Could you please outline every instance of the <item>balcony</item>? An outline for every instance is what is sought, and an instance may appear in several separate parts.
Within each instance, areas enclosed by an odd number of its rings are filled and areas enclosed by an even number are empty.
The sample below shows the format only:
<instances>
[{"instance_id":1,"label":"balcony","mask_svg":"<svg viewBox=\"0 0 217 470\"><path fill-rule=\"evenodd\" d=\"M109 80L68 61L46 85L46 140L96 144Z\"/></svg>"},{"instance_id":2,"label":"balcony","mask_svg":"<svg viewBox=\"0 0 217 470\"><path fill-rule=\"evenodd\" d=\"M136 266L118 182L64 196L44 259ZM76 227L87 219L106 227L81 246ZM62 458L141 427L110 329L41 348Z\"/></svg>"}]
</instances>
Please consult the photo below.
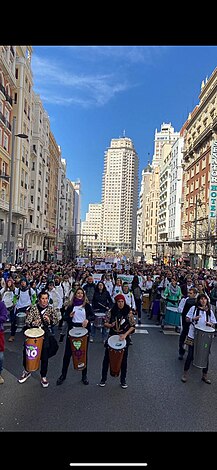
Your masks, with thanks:
<instances>
[{"instance_id":1,"label":"balcony","mask_svg":"<svg viewBox=\"0 0 217 470\"><path fill-rule=\"evenodd\" d=\"M9 103L12 108L13 105L13 101L11 97L6 93L5 94L7 103Z\"/></svg>"},{"instance_id":2,"label":"balcony","mask_svg":"<svg viewBox=\"0 0 217 470\"><path fill-rule=\"evenodd\" d=\"M3 173L1 169L0 172L0 178L6 181L6 182L10 182L9 181L10 176L5 174L4 171Z\"/></svg>"},{"instance_id":3,"label":"balcony","mask_svg":"<svg viewBox=\"0 0 217 470\"><path fill-rule=\"evenodd\" d=\"M1 82L0 84L0 97L1 95L4 100L6 96L6 94L5 89L3 85L2 84Z\"/></svg>"},{"instance_id":4,"label":"balcony","mask_svg":"<svg viewBox=\"0 0 217 470\"><path fill-rule=\"evenodd\" d=\"M5 117L1 111L0 112L0 119L6 126L6 121L7 121Z\"/></svg>"}]
</instances>

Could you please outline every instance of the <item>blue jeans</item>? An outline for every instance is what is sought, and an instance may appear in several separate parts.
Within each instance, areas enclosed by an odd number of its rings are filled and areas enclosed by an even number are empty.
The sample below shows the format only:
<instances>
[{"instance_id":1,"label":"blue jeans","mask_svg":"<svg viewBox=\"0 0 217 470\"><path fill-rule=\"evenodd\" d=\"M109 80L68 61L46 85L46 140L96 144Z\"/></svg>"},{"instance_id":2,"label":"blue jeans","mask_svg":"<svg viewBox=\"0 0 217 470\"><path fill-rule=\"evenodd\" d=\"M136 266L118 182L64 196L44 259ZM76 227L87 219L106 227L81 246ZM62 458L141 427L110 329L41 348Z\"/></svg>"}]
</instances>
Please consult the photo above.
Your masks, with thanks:
<instances>
[{"instance_id":1,"label":"blue jeans","mask_svg":"<svg viewBox=\"0 0 217 470\"><path fill-rule=\"evenodd\" d=\"M3 369L3 363L4 357L4 353L2 350L0 353L0 376Z\"/></svg>"}]
</instances>

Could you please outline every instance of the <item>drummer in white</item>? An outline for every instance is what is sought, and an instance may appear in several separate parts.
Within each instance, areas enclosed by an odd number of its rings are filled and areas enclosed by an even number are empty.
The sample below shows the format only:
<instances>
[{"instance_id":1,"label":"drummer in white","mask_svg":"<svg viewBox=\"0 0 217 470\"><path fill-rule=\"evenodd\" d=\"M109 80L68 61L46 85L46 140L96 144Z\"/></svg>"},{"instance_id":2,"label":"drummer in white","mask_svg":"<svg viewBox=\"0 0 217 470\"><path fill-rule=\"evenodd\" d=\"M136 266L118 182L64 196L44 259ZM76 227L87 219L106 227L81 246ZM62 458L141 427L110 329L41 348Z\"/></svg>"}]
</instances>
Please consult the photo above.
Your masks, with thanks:
<instances>
[{"instance_id":1,"label":"drummer in white","mask_svg":"<svg viewBox=\"0 0 217 470\"><path fill-rule=\"evenodd\" d=\"M65 315L65 319L68 325L68 332L74 327L82 327L87 329L90 335L91 320L94 320L94 314L91 306L88 300L85 292L82 287L78 287L75 291L72 299L67 308ZM56 385L61 385L66 378L68 368L71 360L72 354L70 341L68 333L66 341L62 367L62 371L60 376L57 380ZM84 385L88 385L89 383L87 376L87 365L88 351L89 335L88 336L86 358L86 367L82 371L82 381Z\"/></svg>"},{"instance_id":2,"label":"drummer in white","mask_svg":"<svg viewBox=\"0 0 217 470\"><path fill-rule=\"evenodd\" d=\"M200 294L197 298L196 306L191 307L186 316L186 322L190 321L190 325L186 343L188 346L188 354L184 366L184 371L183 375L181 379L184 384L187 380L187 373L190 367L191 363L193 359L194 351L194 347L195 327L196 325L202 328L206 326L214 327L216 321L215 316L211 308L208 300L206 294ZM202 380L207 384L211 384L211 380L207 378L208 366L208 359L207 361L207 366L202 369Z\"/></svg>"}]
</instances>

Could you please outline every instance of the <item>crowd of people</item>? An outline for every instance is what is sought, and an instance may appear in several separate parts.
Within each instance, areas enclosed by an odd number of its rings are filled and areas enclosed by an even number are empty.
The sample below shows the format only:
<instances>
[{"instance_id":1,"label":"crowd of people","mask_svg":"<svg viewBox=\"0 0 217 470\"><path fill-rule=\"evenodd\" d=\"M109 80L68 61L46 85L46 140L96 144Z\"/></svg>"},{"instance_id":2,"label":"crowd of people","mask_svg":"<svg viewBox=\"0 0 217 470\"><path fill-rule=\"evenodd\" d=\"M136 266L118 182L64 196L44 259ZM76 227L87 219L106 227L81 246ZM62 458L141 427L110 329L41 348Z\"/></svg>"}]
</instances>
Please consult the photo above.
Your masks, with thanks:
<instances>
[{"instance_id":1,"label":"crowd of people","mask_svg":"<svg viewBox=\"0 0 217 470\"><path fill-rule=\"evenodd\" d=\"M182 361L186 352L186 344L188 344L188 351L181 380L187 382L188 372L194 356L194 343L195 325L215 327L217 320L217 275L215 270L195 269L185 266L166 266L126 265L123 261L121 270L115 265L108 271L99 273L93 266L79 266L73 263L61 263L35 262L18 266L4 265L0 272L0 384L5 383L2 375L5 345L4 324L9 318L11 327L9 342L15 342L19 314L25 313L25 329L41 328L45 331L40 360L41 385L44 389L50 385L47 376L49 356L49 336L59 334L58 342L65 342L61 374L55 384L60 385L65 381L72 354L71 332L75 328L84 328L87 332L86 360L82 372L82 383L88 386L89 380L87 375L89 342L94 342L97 328L97 312L101 312L102 316L101 332L105 350L102 364L101 379L99 384L102 388L106 383L108 370L111 360L109 343L111 336L117 335L125 345L120 370L120 383L122 388L127 388L127 363L129 347L133 342L131 336L135 332L136 324L140 327L144 294L148 300L148 318L154 320L163 330L167 324L172 324L179 334L178 357ZM18 381L23 384L31 375L26 364L26 348L24 340L23 355L23 371ZM209 385L211 381L207 376L209 360L202 370L202 380Z\"/></svg>"}]
</instances>

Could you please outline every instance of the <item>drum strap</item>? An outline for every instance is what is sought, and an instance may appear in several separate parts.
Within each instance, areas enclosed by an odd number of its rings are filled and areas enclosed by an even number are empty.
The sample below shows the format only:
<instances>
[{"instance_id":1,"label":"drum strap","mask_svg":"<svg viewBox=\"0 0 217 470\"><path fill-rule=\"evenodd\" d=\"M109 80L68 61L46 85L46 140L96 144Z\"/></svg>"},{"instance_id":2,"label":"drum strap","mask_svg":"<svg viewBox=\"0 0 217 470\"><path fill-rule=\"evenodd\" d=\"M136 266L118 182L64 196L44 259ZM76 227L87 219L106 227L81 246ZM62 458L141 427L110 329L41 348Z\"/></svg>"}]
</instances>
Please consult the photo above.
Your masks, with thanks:
<instances>
[{"instance_id":1,"label":"drum strap","mask_svg":"<svg viewBox=\"0 0 217 470\"><path fill-rule=\"evenodd\" d=\"M43 315L46 311L47 310L47 306L46 308L41 311L41 313L39 310L39 312L43 326L45 329L46 330L49 332L51 332L51 328L50 325L45 324L44 320Z\"/></svg>"},{"instance_id":2,"label":"drum strap","mask_svg":"<svg viewBox=\"0 0 217 470\"><path fill-rule=\"evenodd\" d=\"M199 310L203 310L195 306L195 311L194 309L193 317L196 316L200 315L199 314ZM209 314L210 314L209 310L207 311L206 312L206 320L208 323L209 319ZM198 323L198 320L197 320L193 323L196 324Z\"/></svg>"}]
</instances>

